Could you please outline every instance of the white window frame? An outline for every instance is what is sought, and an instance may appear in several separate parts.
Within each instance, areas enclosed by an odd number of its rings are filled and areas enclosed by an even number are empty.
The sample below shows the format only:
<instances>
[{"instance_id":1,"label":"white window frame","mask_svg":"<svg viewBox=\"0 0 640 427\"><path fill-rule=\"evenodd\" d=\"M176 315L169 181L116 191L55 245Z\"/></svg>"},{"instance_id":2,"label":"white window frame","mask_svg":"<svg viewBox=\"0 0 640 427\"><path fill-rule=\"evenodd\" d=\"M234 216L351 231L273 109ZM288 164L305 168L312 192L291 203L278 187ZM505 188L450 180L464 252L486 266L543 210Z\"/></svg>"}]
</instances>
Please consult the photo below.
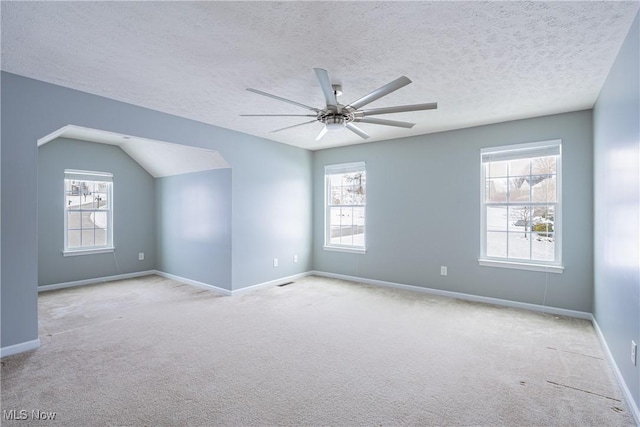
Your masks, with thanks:
<instances>
[{"instance_id":1,"label":"white window frame","mask_svg":"<svg viewBox=\"0 0 640 427\"><path fill-rule=\"evenodd\" d=\"M480 163L481 161L480 199L481 221L481 243L479 265L483 266L509 268L557 273L562 273L564 269L562 262L562 140L557 140L544 141L486 148L481 149ZM506 206L523 204L518 202L490 203L485 202L486 182L486 173L485 162L487 158L498 159L505 159L529 158L539 156L544 152L555 153L559 156L556 165L556 192L557 200L554 204L554 248L555 252L553 261L519 259L504 257L489 257L486 253L486 240L487 226L486 209L487 205L497 205ZM536 202L530 201L531 206Z\"/></svg>"},{"instance_id":2,"label":"white window frame","mask_svg":"<svg viewBox=\"0 0 640 427\"><path fill-rule=\"evenodd\" d=\"M88 247L73 248L69 248L68 243L68 215L69 209L66 202L64 202L64 243L63 256L74 256L113 252L115 248L113 242L113 173L104 172L65 169L64 173L63 188L63 201L66 200L66 180L73 180L100 181L109 183L107 193L108 207L105 211L107 214L107 234L106 232L107 241L105 245L100 245Z\"/></svg>"},{"instance_id":3,"label":"white window frame","mask_svg":"<svg viewBox=\"0 0 640 427\"><path fill-rule=\"evenodd\" d=\"M366 177L366 166L365 162L353 162L347 163L329 165L325 165L324 175L325 181L325 186L324 203L325 207L324 236L323 250L362 254L366 253L366 238L367 234L366 227L366 183L365 186L365 200L364 205L338 205L346 207L363 207L365 212L364 219L365 225L364 242L362 246L358 245L348 245L331 243L331 234L330 223L331 217L330 213L331 207L339 206L330 204L330 175L363 171Z\"/></svg>"}]
</instances>

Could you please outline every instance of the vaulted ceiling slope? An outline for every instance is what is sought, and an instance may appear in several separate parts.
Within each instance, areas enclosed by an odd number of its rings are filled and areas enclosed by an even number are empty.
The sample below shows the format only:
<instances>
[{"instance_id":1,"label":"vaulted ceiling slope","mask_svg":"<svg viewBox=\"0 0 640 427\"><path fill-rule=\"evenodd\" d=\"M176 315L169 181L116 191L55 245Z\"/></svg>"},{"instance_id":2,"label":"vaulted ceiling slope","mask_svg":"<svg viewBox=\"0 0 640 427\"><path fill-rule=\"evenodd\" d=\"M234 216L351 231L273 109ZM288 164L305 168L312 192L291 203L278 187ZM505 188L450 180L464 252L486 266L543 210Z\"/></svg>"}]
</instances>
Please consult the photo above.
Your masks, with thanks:
<instances>
[{"instance_id":1,"label":"vaulted ceiling slope","mask_svg":"<svg viewBox=\"0 0 640 427\"><path fill-rule=\"evenodd\" d=\"M81 141L99 143L118 146L151 175L155 178L159 178L223 168L229 168L230 166L218 151L155 140L130 136L111 132L72 125L67 125L39 139L38 147L61 138L69 138Z\"/></svg>"},{"instance_id":2,"label":"vaulted ceiling slope","mask_svg":"<svg viewBox=\"0 0 640 427\"><path fill-rule=\"evenodd\" d=\"M298 117L239 117L240 114L264 113L307 114L300 108L244 90L251 87L316 107L324 107L324 98L312 68L326 68L334 83L342 84L344 94L338 100L345 105L404 74L414 83L368 105L372 108L437 101L439 110L391 114L384 118L418 123L411 130L362 123L361 128L372 136L368 141L415 135L516 119L591 108L640 5L637 1L571 2L539 2L1 2L2 70L289 144L314 149L363 142L357 135L347 131L332 132L318 142L313 141L323 125L315 123L275 133L269 131L305 121Z\"/></svg>"}]
</instances>

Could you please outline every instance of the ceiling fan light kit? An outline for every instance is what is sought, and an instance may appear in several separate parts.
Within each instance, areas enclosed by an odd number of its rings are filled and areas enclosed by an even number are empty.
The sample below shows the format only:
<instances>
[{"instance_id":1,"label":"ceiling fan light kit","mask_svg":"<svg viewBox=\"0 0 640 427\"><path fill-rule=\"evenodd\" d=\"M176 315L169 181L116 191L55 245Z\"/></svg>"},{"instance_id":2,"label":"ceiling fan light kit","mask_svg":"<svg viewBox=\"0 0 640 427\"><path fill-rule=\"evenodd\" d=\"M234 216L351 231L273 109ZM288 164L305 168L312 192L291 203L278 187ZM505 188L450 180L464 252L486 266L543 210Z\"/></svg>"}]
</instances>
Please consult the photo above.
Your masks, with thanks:
<instances>
[{"instance_id":1,"label":"ceiling fan light kit","mask_svg":"<svg viewBox=\"0 0 640 427\"><path fill-rule=\"evenodd\" d=\"M253 117L314 117L316 119L271 131L273 133L312 123L321 122L324 126L316 138L317 142L329 131L334 132L345 128L364 139L368 139L369 135L354 123L363 123L406 128L411 128L416 124L414 123L383 119L371 118L369 116L385 114L437 109L437 102L362 110L360 109L366 105L395 91L411 83L409 78L402 76L347 105L340 104L336 97L342 94L342 85L332 85L327 71L320 68L313 68L325 97L326 106L320 109L248 87L248 91L307 109L315 114L248 114L240 116Z\"/></svg>"},{"instance_id":2,"label":"ceiling fan light kit","mask_svg":"<svg viewBox=\"0 0 640 427\"><path fill-rule=\"evenodd\" d=\"M345 117L340 115L335 114L333 115L328 115L324 117L322 121L326 125L327 130L332 131L339 130L343 129L346 123Z\"/></svg>"}]
</instances>

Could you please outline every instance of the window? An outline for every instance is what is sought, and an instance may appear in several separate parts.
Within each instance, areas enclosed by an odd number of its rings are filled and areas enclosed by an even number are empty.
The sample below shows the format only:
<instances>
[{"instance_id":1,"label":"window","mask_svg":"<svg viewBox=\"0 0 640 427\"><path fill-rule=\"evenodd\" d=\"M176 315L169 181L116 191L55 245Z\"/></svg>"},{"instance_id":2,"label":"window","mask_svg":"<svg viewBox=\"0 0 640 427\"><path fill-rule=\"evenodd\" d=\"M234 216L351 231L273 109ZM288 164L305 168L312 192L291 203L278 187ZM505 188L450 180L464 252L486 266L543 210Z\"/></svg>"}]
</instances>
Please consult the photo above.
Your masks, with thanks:
<instances>
[{"instance_id":1,"label":"window","mask_svg":"<svg viewBox=\"0 0 640 427\"><path fill-rule=\"evenodd\" d=\"M325 195L325 249L353 252L365 252L365 218L366 196L366 171L364 162L351 163L325 166L325 180L326 184Z\"/></svg>"},{"instance_id":2,"label":"window","mask_svg":"<svg viewBox=\"0 0 640 427\"><path fill-rule=\"evenodd\" d=\"M480 265L486 265L547 271L561 272L561 141L549 141L536 143L481 149L482 170L481 201L481 216L482 228Z\"/></svg>"},{"instance_id":3,"label":"window","mask_svg":"<svg viewBox=\"0 0 640 427\"><path fill-rule=\"evenodd\" d=\"M112 173L69 170L65 170L64 197L64 207L65 211L64 220L64 256L106 252L113 251Z\"/></svg>"}]
</instances>

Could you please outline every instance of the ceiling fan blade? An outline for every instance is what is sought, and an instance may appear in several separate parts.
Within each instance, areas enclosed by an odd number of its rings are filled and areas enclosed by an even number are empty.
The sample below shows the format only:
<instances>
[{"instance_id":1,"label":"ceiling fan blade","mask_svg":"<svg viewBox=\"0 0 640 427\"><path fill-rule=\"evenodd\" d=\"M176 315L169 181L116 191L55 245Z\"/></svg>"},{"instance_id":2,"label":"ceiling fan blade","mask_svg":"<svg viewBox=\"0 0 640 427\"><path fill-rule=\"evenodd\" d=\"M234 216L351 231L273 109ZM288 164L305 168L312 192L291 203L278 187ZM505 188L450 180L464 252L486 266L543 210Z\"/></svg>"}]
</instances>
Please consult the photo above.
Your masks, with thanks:
<instances>
[{"instance_id":1,"label":"ceiling fan blade","mask_svg":"<svg viewBox=\"0 0 640 427\"><path fill-rule=\"evenodd\" d=\"M278 132L292 128L308 124L317 122L317 120L314 120L310 121L293 125L278 129L270 131L269 133L274 133Z\"/></svg>"},{"instance_id":2,"label":"ceiling fan blade","mask_svg":"<svg viewBox=\"0 0 640 427\"><path fill-rule=\"evenodd\" d=\"M359 109L363 106L368 104L399 89L413 82L405 76L402 76L397 79L379 88L348 105L348 107L351 107L355 109Z\"/></svg>"},{"instance_id":3,"label":"ceiling fan blade","mask_svg":"<svg viewBox=\"0 0 640 427\"><path fill-rule=\"evenodd\" d=\"M314 68L315 73L319 81L320 85L325 97L327 107L333 107L333 109L337 109L337 99L330 81L328 73L326 70L319 68Z\"/></svg>"},{"instance_id":4,"label":"ceiling fan blade","mask_svg":"<svg viewBox=\"0 0 640 427\"><path fill-rule=\"evenodd\" d=\"M370 136L352 123L346 123L345 127L364 139L368 139L369 137Z\"/></svg>"},{"instance_id":5,"label":"ceiling fan blade","mask_svg":"<svg viewBox=\"0 0 640 427\"><path fill-rule=\"evenodd\" d=\"M294 101L274 95L255 89L251 88L247 88L248 91L268 97L285 102L308 109L317 113L317 112L321 111L319 109Z\"/></svg>"},{"instance_id":6,"label":"ceiling fan blade","mask_svg":"<svg viewBox=\"0 0 640 427\"><path fill-rule=\"evenodd\" d=\"M315 115L307 115L287 114L240 114L240 116L245 117L318 117Z\"/></svg>"},{"instance_id":7,"label":"ceiling fan blade","mask_svg":"<svg viewBox=\"0 0 640 427\"><path fill-rule=\"evenodd\" d=\"M360 123L365 123L382 125L399 127L406 128L412 128L416 123L412 123L399 121L380 119L363 117L361 118L357 118L353 121Z\"/></svg>"},{"instance_id":8,"label":"ceiling fan blade","mask_svg":"<svg viewBox=\"0 0 640 427\"><path fill-rule=\"evenodd\" d=\"M365 116L369 116L374 115L395 113L417 111L424 110L437 109L437 102L432 102L434 103L429 103L409 105L390 107L386 107L360 111Z\"/></svg>"},{"instance_id":9,"label":"ceiling fan blade","mask_svg":"<svg viewBox=\"0 0 640 427\"><path fill-rule=\"evenodd\" d=\"M315 141L318 141L324 137L324 136L327 132L328 131L326 126L324 126L316 138Z\"/></svg>"}]
</instances>

